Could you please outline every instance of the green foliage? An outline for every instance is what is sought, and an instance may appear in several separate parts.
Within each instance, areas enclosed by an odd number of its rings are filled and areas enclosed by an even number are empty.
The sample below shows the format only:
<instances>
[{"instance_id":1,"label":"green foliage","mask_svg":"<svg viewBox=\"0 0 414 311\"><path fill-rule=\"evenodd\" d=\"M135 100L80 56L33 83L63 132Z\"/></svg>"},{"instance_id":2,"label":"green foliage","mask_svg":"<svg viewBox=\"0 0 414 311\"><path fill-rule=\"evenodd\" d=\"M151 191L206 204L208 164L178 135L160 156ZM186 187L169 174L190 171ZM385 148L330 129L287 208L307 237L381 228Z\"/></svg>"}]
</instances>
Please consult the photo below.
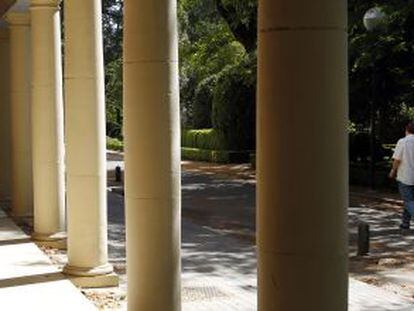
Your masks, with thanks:
<instances>
[{"instance_id":1,"label":"green foliage","mask_svg":"<svg viewBox=\"0 0 414 311\"><path fill-rule=\"evenodd\" d=\"M226 21L235 37L245 48L249 53L254 52L256 48L257 36L257 0L245 0L241 1L233 0L216 0L217 8L220 14Z\"/></svg>"},{"instance_id":2,"label":"green foliage","mask_svg":"<svg viewBox=\"0 0 414 311\"><path fill-rule=\"evenodd\" d=\"M122 138L122 75L122 48L123 26L123 0L103 0L102 4L103 18L104 48L105 59L106 99L107 135L111 137Z\"/></svg>"},{"instance_id":3,"label":"green foliage","mask_svg":"<svg viewBox=\"0 0 414 311\"><path fill-rule=\"evenodd\" d=\"M102 0L102 19L104 38L104 45L105 63L107 64L119 59L122 55L123 26L123 0Z\"/></svg>"},{"instance_id":4,"label":"green foliage","mask_svg":"<svg viewBox=\"0 0 414 311\"><path fill-rule=\"evenodd\" d=\"M232 0L178 0L179 35L181 114L184 128L208 128L212 126L211 116L216 78L225 68L232 67L236 68L250 54L254 54L256 48L257 0L240 1ZM107 118L107 135L122 139L122 70L123 0L102 0L106 87L107 106L106 110ZM236 89L240 86L235 83L227 83L228 86Z\"/></svg>"},{"instance_id":5,"label":"green foliage","mask_svg":"<svg viewBox=\"0 0 414 311\"><path fill-rule=\"evenodd\" d=\"M194 101L193 106L193 127L197 129L210 128L212 127L211 115L212 111L213 93L216 86L217 76L213 75L206 78L200 82L195 91Z\"/></svg>"},{"instance_id":6,"label":"green foliage","mask_svg":"<svg viewBox=\"0 0 414 311\"><path fill-rule=\"evenodd\" d=\"M182 159L188 160L209 162L218 163L244 163L249 162L249 153L247 152L228 151L218 150L207 150L195 148L191 148L183 147L181 149L182 155Z\"/></svg>"},{"instance_id":7,"label":"green foliage","mask_svg":"<svg viewBox=\"0 0 414 311\"><path fill-rule=\"evenodd\" d=\"M256 72L255 67L256 61L256 57L249 57L239 64L234 66L227 66L218 76L217 81L217 85L214 91L213 108L213 125L226 146L228 150L250 150L255 149L255 100Z\"/></svg>"},{"instance_id":8,"label":"green foliage","mask_svg":"<svg viewBox=\"0 0 414 311\"><path fill-rule=\"evenodd\" d=\"M107 150L119 151L123 151L123 142L115 138L107 137L106 143L107 147Z\"/></svg>"},{"instance_id":9,"label":"green foliage","mask_svg":"<svg viewBox=\"0 0 414 311\"><path fill-rule=\"evenodd\" d=\"M183 130L181 137L181 143L182 147L196 148L200 149L211 150L221 150L226 149L222 142L220 136L218 135L216 130L212 129L199 129L197 130Z\"/></svg>"},{"instance_id":10,"label":"green foliage","mask_svg":"<svg viewBox=\"0 0 414 311\"><path fill-rule=\"evenodd\" d=\"M393 0L375 2L360 0L349 0L349 61L350 101L350 117L352 122L356 124L358 128L367 128L369 124L370 105L373 100L375 107L375 120L378 130L376 134L376 139L381 142L393 142L403 135L403 127L401 115L404 114L405 107L413 107L414 65L414 9L414 0L402 1ZM375 32L367 32L363 26L362 19L365 11L375 5L381 6L388 16L386 29Z\"/></svg>"},{"instance_id":11,"label":"green foliage","mask_svg":"<svg viewBox=\"0 0 414 311\"><path fill-rule=\"evenodd\" d=\"M209 0L179 0L178 13L180 29L180 79L181 105L183 126L187 128L201 128L210 125L211 114L209 108L212 104L211 88L209 91L206 79L213 82L215 76L223 70L227 65L236 65L246 57L246 51L243 45L235 36L226 20L222 17L217 9L215 1ZM201 95L207 93L207 97Z\"/></svg>"},{"instance_id":12,"label":"green foliage","mask_svg":"<svg viewBox=\"0 0 414 311\"><path fill-rule=\"evenodd\" d=\"M122 92L123 88L123 72L122 63L121 59L117 59L106 66L106 74L107 78L106 85L106 108L107 136L121 138L122 136L122 120L123 116L122 111L122 100L123 96Z\"/></svg>"}]
</instances>

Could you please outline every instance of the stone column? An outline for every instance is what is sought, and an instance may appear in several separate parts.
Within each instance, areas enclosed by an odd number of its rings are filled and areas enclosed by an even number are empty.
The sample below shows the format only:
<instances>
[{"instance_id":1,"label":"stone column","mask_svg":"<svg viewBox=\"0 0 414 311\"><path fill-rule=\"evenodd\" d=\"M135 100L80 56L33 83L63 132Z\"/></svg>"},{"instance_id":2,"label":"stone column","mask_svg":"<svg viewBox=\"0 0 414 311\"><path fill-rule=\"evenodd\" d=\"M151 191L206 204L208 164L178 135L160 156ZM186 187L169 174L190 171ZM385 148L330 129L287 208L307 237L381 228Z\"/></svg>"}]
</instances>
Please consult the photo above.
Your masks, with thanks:
<instances>
[{"instance_id":1,"label":"stone column","mask_svg":"<svg viewBox=\"0 0 414 311\"><path fill-rule=\"evenodd\" d=\"M258 270L258 310L263 311L283 311L316 310L320 311L347 310L347 231L346 212L348 191L347 160L347 42L346 23L347 9L345 0L259 0L258 100Z\"/></svg>"},{"instance_id":2,"label":"stone column","mask_svg":"<svg viewBox=\"0 0 414 311\"><path fill-rule=\"evenodd\" d=\"M63 246L62 236L65 229L65 207L64 174L63 109L61 42L59 0L32 0L30 10L31 18L32 58L32 141L33 163L34 199L34 239L44 244L49 245Z\"/></svg>"},{"instance_id":3,"label":"stone column","mask_svg":"<svg viewBox=\"0 0 414 311\"><path fill-rule=\"evenodd\" d=\"M159 311L164 310L177 311L181 309L180 292L180 142L177 23L176 0L125 0L124 5L125 18L124 57L124 106L125 160L127 252L128 290L128 310L146 310Z\"/></svg>"},{"instance_id":4,"label":"stone column","mask_svg":"<svg viewBox=\"0 0 414 311\"><path fill-rule=\"evenodd\" d=\"M107 210L106 187L106 150L105 117L104 73L101 13L101 0L72 0L64 2L65 18L65 86L66 118L67 165L68 245L68 264L64 270L67 274L82 277L80 282L92 282L91 284L83 283L84 286L96 286L116 284L116 278L105 277L112 273L112 266L108 264L107 243Z\"/></svg>"},{"instance_id":5,"label":"stone column","mask_svg":"<svg viewBox=\"0 0 414 311\"><path fill-rule=\"evenodd\" d=\"M10 77L9 36L9 31L6 25L1 25L0 28L0 101L0 140L2 145L2 149L0 153L0 206L8 208L11 200L11 135L10 120L11 116L10 111Z\"/></svg>"},{"instance_id":6,"label":"stone column","mask_svg":"<svg viewBox=\"0 0 414 311\"><path fill-rule=\"evenodd\" d=\"M10 32L10 66L11 70L10 75L11 117L12 153L12 212L13 216L18 217L30 216L33 212L33 195L31 141L31 109L30 90L31 68L30 21L30 17L28 12L11 12L6 15L6 19L9 24Z\"/></svg>"}]
</instances>

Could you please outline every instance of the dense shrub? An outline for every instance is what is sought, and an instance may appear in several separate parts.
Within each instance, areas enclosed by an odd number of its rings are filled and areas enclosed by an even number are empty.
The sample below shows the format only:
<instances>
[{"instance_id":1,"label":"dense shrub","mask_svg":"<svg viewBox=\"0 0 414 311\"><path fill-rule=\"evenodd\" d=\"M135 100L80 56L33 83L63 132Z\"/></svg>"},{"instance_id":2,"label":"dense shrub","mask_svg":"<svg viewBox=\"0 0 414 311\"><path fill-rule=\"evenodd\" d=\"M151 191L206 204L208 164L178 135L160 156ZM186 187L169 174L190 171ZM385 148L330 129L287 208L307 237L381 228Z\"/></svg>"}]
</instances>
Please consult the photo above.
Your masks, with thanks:
<instances>
[{"instance_id":1,"label":"dense shrub","mask_svg":"<svg viewBox=\"0 0 414 311\"><path fill-rule=\"evenodd\" d=\"M110 150L119 151L123 151L123 142L120 140L116 138L107 137L106 146L107 144L107 149Z\"/></svg>"},{"instance_id":2,"label":"dense shrub","mask_svg":"<svg viewBox=\"0 0 414 311\"><path fill-rule=\"evenodd\" d=\"M222 150L226 149L221 139L216 130L212 129L201 129L197 130L183 130L182 133L181 143L182 147L196 148L208 150Z\"/></svg>"},{"instance_id":3,"label":"dense shrub","mask_svg":"<svg viewBox=\"0 0 414 311\"><path fill-rule=\"evenodd\" d=\"M181 126L184 128L193 128L193 121L194 109L193 105L195 94L195 89L197 86L197 80L194 74L189 74L184 70L180 72L180 100L181 122Z\"/></svg>"},{"instance_id":4,"label":"dense shrub","mask_svg":"<svg viewBox=\"0 0 414 311\"><path fill-rule=\"evenodd\" d=\"M121 138L122 136L123 108L122 105L122 88L123 82L122 78L123 72L122 61L118 59L106 65L105 69L106 77L106 123L107 135L111 137Z\"/></svg>"},{"instance_id":5,"label":"dense shrub","mask_svg":"<svg viewBox=\"0 0 414 311\"><path fill-rule=\"evenodd\" d=\"M211 128L212 126L211 116L212 112L213 92L216 85L217 76L213 75L201 81L197 87L195 91L193 106L193 128L200 129Z\"/></svg>"},{"instance_id":6,"label":"dense shrub","mask_svg":"<svg viewBox=\"0 0 414 311\"><path fill-rule=\"evenodd\" d=\"M227 150L250 150L255 148L255 92L256 76L255 71L252 67L253 60L249 58L237 65L227 67L218 75L216 87L214 90L212 119L214 127L225 145Z\"/></svg>"}]
</instances>

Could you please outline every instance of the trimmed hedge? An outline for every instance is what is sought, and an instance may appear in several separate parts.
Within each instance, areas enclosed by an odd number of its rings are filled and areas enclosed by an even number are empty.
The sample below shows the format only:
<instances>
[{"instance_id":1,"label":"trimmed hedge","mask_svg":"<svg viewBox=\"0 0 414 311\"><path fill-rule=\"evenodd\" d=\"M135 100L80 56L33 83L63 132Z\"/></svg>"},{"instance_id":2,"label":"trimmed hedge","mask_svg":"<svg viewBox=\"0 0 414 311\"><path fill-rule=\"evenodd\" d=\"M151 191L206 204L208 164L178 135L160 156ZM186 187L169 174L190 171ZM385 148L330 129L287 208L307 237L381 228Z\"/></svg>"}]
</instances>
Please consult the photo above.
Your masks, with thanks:
<instances>
[{"instance_id":1,"label":"trimmed hedge","mask_svg":"<svg viewBox=\"0 0 414 311\"><path fill-rule=\"evenodd\" d=\"M249 162L250 158L250 153L247 151L232 151L214 150L210 150L195 148L182 147L181 149L182 155L182 159L188 160L199 161L211 162L218 163L244 163Z\"/></svg>"},{"instance_id":2,"label":"trimmed hedge","mask_svg":"<svg viewBox=\"0 0 414 311\"><path fill-rule=\"evenodd\" d=\"M201 129L197 130L183 130L181 137L181 147L194 148L208 150L224 150L226 149L221 138L216 130L212 129Z\"/></svg>"},{"instance_id":3,"label":"trimmed hedge","mask_svg":"<svg viewBox=\"0 0 414 311\"><path fill-rule=\"evenodd\" d=\"M107 150L122 151L123 151L123 142L118 139L109 137L108 136L106 141L107 149Z\"/></svg>"}]
</instances>

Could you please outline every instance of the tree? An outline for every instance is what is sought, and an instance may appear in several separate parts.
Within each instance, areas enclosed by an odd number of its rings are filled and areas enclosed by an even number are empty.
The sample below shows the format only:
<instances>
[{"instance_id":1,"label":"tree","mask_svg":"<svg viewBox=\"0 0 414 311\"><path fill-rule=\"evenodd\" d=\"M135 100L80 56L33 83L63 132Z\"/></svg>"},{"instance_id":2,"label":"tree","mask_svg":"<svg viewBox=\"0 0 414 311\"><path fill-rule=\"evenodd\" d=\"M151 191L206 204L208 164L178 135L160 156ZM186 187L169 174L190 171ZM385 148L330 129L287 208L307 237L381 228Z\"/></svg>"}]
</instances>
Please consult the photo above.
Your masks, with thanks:
<instances>
[{"instance_id":1,"label":"tree","mask_svg":"<svg viewBox=\"0 0 414 311\"><path fill-rule=\"evenodd\" d=\"M103 0L102 6L104 45L105 65L106 97L107 135L116 138L122 138L122 53L123 25L123 0Z\"/></svg>"},{"instance_id":2,"label":"tree","mask_svg":"<svg viewBox=\"0 0 414 311\"><path fill-rule=\"evenodd\" d=\"M227 23L236 39L243 45L248 53L254 52L256 50L257 42L257 0L246 0L242 1L226 0L216 0L217 9L221 16Z\"/></svg>"},{"instance_id":3,"label":"tree","mask_svg":"<svg viewBox=\"0 0 414 311\"><path fill-rule=\"evenodd\" d=\"M105 64L108 64L122 57L123 26L123 0L102 0L102 17L104 40L104 44Z\"/></svg>"},{"instance_id":4,"label":"tree","mask_svg":"<svg viewBox=\"0 0 414 311\"><path fill-rule=\"evenodd\" d=\"M376 122L378 127L377 136L378 141L390 142L395 141L401 133L401 113L408 110L403 107L413 107L413 98L412 87L414 83L414 1L386 1L374 3L361 0L350 0L349 5L349 69L350 91L350 119L361 128L368 127L370 104L374 97L375 103ZM387 28L383 31L375 33L370 33L366 31L362 23L363 16L367 9L375 5L380 5L388 16Z\"/></svg>"},{"instance_id":5,"label":"tree","mask_svg":"<svg viewBox=\"0 0 414 311\"><path fill-rule=\"evenodd\" d=\"M236 40L229 26L218 12L214 1L208 0L179 0L178 13L180 29L180 79L181 101L182 118L184 127L197 127L208 124L205 122L206 116L198 114L201 111L210 112L212 103L204 99L194 102L202 97L196 95L196 90L199 89L199 85L204 81L204 90L213 86L205 84L215 80L209 78L218 74L228 65L234 65L240 62L245 56L246 52L242 44ZM206 118L211 118L210 114Z\"/></svg>"}]
</instances>

